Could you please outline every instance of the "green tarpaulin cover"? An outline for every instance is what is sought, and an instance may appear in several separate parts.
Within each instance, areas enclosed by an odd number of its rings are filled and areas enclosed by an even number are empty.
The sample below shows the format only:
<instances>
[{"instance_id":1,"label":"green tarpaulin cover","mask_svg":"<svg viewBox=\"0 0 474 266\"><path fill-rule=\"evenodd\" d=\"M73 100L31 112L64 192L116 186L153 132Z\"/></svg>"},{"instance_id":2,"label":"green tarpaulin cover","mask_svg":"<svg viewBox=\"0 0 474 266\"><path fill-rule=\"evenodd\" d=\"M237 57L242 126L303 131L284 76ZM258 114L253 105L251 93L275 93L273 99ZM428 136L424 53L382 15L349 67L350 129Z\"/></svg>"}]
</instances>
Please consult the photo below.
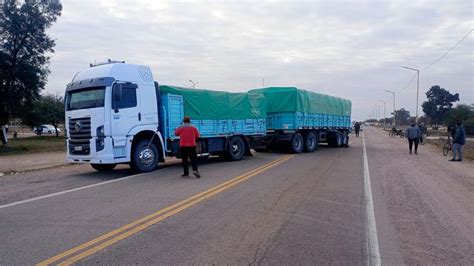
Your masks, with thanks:
<instances>
[{"instance_id":1,"label":"green tarpaulin cover","mask_svg":"<svg viewBox=\"0 0 474 266\"><path fill-rule=\"evenodd\" d=\"M184 104L184 111L185 115L189 116L193 119L203 120L208 119L213 120L236 119L258 119L265 118L266 114L266 104L265 97L259 93L234 93L201 89L195 89L172 86L164 85L160 85L160 93L164 94L168 93L182 95Z\"/></svg>"},{"instance_id":2,"label":"green tarpaulin cover","mask_svg":"<svg viewBox=\"0 0 474 266\"><path fill-rule=\"evenodd\" d=\"M268 87L266 88L255 89L248 91L251 93L264 93L266 100L266 109L268 113L283 112L299 112L314 113L335 115L344 116L351 116L351 101L340 98L304 90L293 87Z\"/></svg>"}]
</instances>

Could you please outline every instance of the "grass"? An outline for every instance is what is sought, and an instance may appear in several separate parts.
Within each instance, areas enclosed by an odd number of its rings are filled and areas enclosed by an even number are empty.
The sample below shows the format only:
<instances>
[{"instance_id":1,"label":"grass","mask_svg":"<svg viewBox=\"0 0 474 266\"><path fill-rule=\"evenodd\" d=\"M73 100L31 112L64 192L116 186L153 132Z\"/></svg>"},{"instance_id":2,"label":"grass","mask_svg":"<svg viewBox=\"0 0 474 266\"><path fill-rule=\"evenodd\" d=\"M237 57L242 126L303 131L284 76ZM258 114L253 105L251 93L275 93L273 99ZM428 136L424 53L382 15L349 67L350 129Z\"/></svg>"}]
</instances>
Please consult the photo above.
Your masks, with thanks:
<instances>
[{"instance_id":1,"label":"grass","mask_svg":"<svg viewBox=\"0 0 474 266\"><path fill-rule=\"evenodd\" d=\"M0 147L0 156L5 156L17 154L41 153L46 152L55 152L66 151L66 145L64 137L47 136L36 136L32 137L13 139L9 139L7 147Z\"/></svg>"},{"instance_id":2,"label":"grass","mask_svg":"<svg viewBox=\"0 0 474 266\"><path fill-rule=\"evenodd\" d=\"M465 159L474 160L474 141L467 141L466 145L463 145L463 158ZM436 147L436 150L441 153L442 151L443 146L446 142L446 138L442 137L435 139L430 139L429 138L428 143ZM451 152L448 156L453 156Z\"/></svg>"}]
</instances>

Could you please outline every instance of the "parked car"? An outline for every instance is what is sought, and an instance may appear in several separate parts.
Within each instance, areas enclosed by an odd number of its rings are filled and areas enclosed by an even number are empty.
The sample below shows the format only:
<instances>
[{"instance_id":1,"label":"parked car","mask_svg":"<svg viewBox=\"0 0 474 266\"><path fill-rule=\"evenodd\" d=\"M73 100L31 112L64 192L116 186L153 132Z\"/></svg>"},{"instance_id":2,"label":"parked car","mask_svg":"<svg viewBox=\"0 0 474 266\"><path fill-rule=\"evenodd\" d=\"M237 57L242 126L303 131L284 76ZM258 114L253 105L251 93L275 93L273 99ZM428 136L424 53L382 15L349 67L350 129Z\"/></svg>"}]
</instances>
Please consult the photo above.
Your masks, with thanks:
<instances>
[{"instance_id":1,"label":"parked car","mask_svg":"<svg viewBox=\"0 0 474 266\"><path fill-rule=\"evenodd\" d=\"M36 127L34 128L34 132L36 135L47 134L56 134L56 131L54 126L50 125L41 125L40 127ZM58 127L57 129L58 133L61 133L61 131Z\"/></svg>"}]
</instances>

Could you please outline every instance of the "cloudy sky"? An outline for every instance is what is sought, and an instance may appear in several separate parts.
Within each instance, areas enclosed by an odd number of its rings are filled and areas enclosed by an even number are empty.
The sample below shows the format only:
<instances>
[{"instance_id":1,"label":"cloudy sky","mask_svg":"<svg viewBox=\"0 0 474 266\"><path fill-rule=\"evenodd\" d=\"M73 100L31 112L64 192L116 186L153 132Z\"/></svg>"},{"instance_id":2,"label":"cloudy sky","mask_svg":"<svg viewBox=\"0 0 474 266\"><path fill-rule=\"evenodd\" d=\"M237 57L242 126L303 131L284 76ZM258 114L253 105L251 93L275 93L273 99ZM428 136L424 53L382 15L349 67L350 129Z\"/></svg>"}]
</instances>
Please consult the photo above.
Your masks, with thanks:
<instances>
[{"instance_id":1,"label":"cloudy sky","mask_svg":"<svg viewBox=\"0 0 474 266\"><path fill-rule=\"evenodd\" d=\"M402 65L420 69L420 103L426 99L424 93L434 84L460 94L462 103L474 103L474 68L473 64L474 42L472 33L441 61L426 69L434 61L445 53L474 27L473 2L468 0L452 1L272 1L194 1L122 0L63 0L63 12L57 23L48 31L56 40L56 53L52 55L47 92L63 94L65 86L77 72L88 67L89 63L109 58L151 66L156 80L161 84L190 86L189 78L199 83L196 87L232 91L241 91L262 86L263 77L266 86L293 86L350 99L353 104L353 118L366 120L377 104L383 106L379 100L389 101L387 113L391 111L391 96L384 89L397 91L397 109L403 107L415 114L416 100L416 81L406 86L416 73L401 68Z\"/></svg>"}]
</instances>

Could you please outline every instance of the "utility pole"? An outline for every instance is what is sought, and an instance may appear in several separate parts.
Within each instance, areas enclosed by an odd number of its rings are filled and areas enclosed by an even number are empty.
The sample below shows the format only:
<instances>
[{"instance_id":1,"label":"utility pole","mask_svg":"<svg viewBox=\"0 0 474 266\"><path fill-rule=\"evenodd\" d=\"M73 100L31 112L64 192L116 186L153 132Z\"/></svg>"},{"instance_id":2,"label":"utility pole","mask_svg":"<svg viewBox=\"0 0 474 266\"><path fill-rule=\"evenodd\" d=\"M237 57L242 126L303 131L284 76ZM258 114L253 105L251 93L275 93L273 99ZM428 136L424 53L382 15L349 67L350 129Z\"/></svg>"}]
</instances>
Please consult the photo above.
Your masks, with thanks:
<instances>
[{"instance_id":1,"label":"utility pole","mask_svg":"<svg viewBox=\"0 0 474 266\"><path fill-rule=\"evenodd\" d=\"M374 108L375 112L375 118L378 124L379 119L379 116L377 106L374 106L375 110Z\"/></svg>"},{"instance_id":2,"label":"utility pole","mask_svg":"<svg viewBox=\"0 0 474 266\"><path fill-rule=\"evenodd\" d=\"M384 127L386 127L386 103L388 102L380 100L378 100L384 104Z\"/></svg>"},{"instance_id":3,"label":"utility pole","mask_svg":"<svg viewBox=\"0 0 474 266\"><path fill-rule=\"evenodd\" d=\"M397 126L396 125L395 110L395 92L388 90L384 90L384 91L392 94L393 96L393 127Z\"/></svg>"},{"instance_id":4,"label":"utility pole","mask_svg":"<svg viewBox=\"0 0 474 266\"><path fill-rule=\"evenodd\" d=\"M378 114L378 124L380 122L381 116L381 107L377 105L374 106L377 108Z\"/></svg>"},{"instance_id":5,"label":"utility pole","mask_svg":"<svg viewBox=\"0 0 474 266\"><path fill-rule=\"evenodd\" d=\"M414 71L418 72L417 73L417 87L416 104L416 122L418 122L418 107L419 103L418 105L419 99L419 74L420 70L418 69L408 67L404 66L400 66L403 68L408 69Z\"/></svg>"},{"instance_id":6,"label":"utility pole","mask_svg":"<svg viewBox=\"0 0 474 266\"><path fill-rule=\"evenodd\" d=\"M192 83L192 88L195 88L197 84L200 84L198 82L194 82L191 80L188 81L191 83Z\"/></svg>"}]
</instances>

